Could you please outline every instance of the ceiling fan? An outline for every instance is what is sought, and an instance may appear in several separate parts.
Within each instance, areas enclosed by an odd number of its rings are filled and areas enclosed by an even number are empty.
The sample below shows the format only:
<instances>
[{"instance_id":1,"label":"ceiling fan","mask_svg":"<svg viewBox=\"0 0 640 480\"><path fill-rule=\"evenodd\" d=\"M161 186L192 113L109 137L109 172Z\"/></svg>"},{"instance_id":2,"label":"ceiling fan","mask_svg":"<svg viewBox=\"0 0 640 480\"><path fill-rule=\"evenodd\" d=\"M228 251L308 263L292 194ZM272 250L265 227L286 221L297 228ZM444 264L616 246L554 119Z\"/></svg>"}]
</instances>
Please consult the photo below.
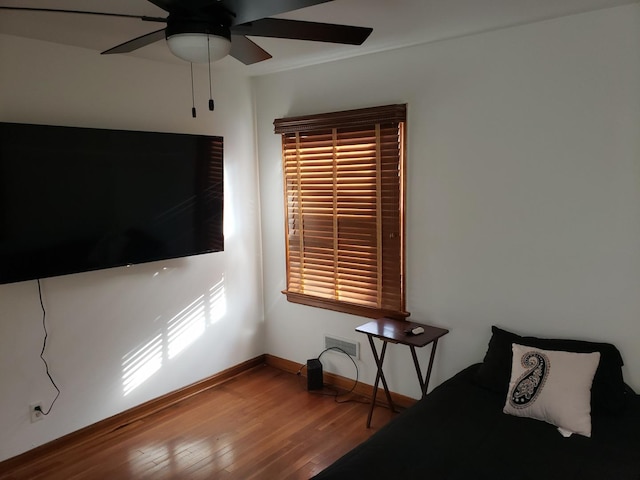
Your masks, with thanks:
<instances>
[{"instance_id":1,"label":"ceiling fan","mask_svg":"<svg viewBox=\"0 0 640 480\"><path fill-rule=\"evenodd\" d=\"M362 44L372 32L372 28L273 18L269 17L301 8L324 3L332 0L147 0L168 13L167 18L123 14L59 9L0 6L4 10L36 11L132 18L148 22L165 23L165 27L127 41L101 53L114 54L131 52L165 38L169 48L173 54L182 59L194 63L210 63L229 55L247 65L270 59L271 55L247 37L249 36L282 38L356 45Z\"/></svg>"}]
</instances>

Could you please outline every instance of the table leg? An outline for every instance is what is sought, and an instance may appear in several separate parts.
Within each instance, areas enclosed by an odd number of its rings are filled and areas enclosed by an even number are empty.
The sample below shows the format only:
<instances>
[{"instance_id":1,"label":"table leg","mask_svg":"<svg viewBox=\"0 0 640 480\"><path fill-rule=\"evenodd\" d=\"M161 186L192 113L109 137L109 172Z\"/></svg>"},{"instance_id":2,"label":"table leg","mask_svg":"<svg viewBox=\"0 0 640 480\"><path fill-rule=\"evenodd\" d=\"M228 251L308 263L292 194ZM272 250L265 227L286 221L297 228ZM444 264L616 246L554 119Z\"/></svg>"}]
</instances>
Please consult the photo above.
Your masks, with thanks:
<instances>
[{"instance_id":1,"label":"table leg","mask_svg":"<svg viewBox=\"0 0 640 480\"><path fill-rule=\"evenodd\" d=\"M425 383L423 379L420 367L418 360L416 351L415 346L411 345L409 345L417 374L420 386L420 391L424 393L422 395L424 396L425 388Z\"/></svg>"},{"instance_id":2,"label":"table leg","mask_svg":"<svg viewBox=\"0 0 640 480\"><path fill-rule=\"evenodd\" d=\"M395 409L382 368L384 359L386 352L387 342L383 340L383 344L380 356L379 358L378 356L372 336L368 336L369 341L377 368L377 373L373 388L371 405L367 420L367 428L370 427L372 416L376 401L379 382L382 380L383 385L389 406L394 412Z\"/></svg>"},{"instance_id":3,"label":"table leg","mask_svg":"<svg viewBox=\"0 0 640 480\"><path fill-rule=\"evenodd\" d=\"M426 396L427 392L428 385L430 378L434 361L435 355L438 339L435 339L432 344L432 348L429 363L427 372L424 383L422 386L422 397Z\"/></svg>"}]
</instances>

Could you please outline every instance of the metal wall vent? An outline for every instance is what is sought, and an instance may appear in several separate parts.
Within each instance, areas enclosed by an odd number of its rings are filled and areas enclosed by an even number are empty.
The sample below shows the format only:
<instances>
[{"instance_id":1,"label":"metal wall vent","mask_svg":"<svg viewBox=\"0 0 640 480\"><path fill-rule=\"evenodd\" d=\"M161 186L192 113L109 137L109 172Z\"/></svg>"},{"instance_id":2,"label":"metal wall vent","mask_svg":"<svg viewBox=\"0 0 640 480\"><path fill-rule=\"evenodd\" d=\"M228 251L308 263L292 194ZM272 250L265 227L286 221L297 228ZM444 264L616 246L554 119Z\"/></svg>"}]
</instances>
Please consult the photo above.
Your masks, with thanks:
<instances>
[{"instance_id":1,"label":"metal wall vent","mask_svg":"<svg viewBox=\"0 0 640 480\"><path fill-rule=\"evenodd\" d=\"M332 336L325 335L325 349L332 348L338 348L342 350L355 359L359 359L360 348L358 342L354 342L350 340L340 338ZM329 350L337 353L341 353L340 351L336 350Z\"/></svg>"}]
</instances>

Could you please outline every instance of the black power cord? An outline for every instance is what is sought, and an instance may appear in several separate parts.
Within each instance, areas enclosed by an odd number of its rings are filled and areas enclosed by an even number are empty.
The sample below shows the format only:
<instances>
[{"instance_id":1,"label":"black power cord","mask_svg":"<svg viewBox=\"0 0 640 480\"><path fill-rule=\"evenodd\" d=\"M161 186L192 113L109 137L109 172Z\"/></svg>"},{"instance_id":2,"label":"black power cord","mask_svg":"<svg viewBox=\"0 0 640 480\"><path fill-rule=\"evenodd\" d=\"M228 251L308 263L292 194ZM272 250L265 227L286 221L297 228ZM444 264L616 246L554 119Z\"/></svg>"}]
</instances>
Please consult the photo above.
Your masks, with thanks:
<instances>
[{"instance_id":1,"label":"black power cord","mask_svg":"<svg viewBox=\"0 0 640 480\"><path fill-rule=\"evenodd\" d=\"M43 301L42 294L41 284L40 279L37 279L38 291L41 308L43 313L42 318L43 327L45 334L43 342L42 351L41 349L40 357L43 362L45 366L46 373L52 385L56 389L57 393L49 408L46 412L39 406L35 406L35 410L40 411L44 416L48 415L51 411L53 407L61 392L52 377L49 370L49 365L44 357L44 353L46 348L48 336L48 332L46 326L46 312Z\"/></svg>"},{"instance_id":2,"label":"black power cord","mask_svg":"<svg viewBox=\"0 0 640 480\"><path fill-rule=\"evenodd\" d=\"M338 401L338 397L346 396L352 393L355 389L359 381L359 370L357 365L353 358L346 351L339 347L329 347L324 350L318 355L317 360L320 360L323 354L331 350L335 350L340 352L346 355L352 362L355 368L356 373L356 377L353 385L349 391L342 393L340 393L336 390L329 393L313 391L309 392L317 395L326 396L332 396L337 403L357 402L357 400L352 400ZM306 364L303 364L298 371L296 375L300 376L302 371L306 366ZM359 402L362 403L367 403L365 402Z\"/></svg>"}]
</instances>

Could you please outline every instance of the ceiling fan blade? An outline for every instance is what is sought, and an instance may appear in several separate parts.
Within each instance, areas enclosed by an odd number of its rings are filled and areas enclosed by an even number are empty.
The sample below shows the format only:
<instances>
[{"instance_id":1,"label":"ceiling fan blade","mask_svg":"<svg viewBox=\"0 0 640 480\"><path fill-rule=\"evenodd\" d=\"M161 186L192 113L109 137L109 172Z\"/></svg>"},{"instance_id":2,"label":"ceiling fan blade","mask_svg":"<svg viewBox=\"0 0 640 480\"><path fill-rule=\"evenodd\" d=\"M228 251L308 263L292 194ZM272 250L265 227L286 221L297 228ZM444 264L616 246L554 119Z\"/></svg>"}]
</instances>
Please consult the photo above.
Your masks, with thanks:
<instances>
[{"instance_id":1,"label":"ceiling fan blade","mask_svg":"<svg viewBox=\"0 0 640 480\"><path fill-rule=\"evenodd\" d=\"M179 1L171 0L147 0L151 3L164 10L168 12L172 11L176 9L176 7L179 7Z\"/></svg>"},{"instance_id":2,"label":"ceiling fan blade","mask_svg":"<svg viewBox=\"0 0 640 480\"><path fill-rule=\"evenodd\" d=\"M139 19L145 21L162 22L166 22L166 18L145 16L124 14L101 12L61 9L43 8L21 7L12 7L0 6L0 10L28 11L35 12L42 12L65 13L103 16Z\"/></svg>"},{"instance_id":3,"label":"ceiling fan blade","mask_svg":"<svg viewBox=\"0 0 640 480\"><path fill-rule=\"evenodd\" d=\"M360 45L366 40L372 31L372 28L292 20L271 18L265 18L242 25L232 27L232 33L245 35L291 39L306 40L345 44Z\"/></svg>"},{"instance_id":4,"label":"ceiling fan blade","mask_svg":"<svg viewBox=\"0 0 640 480\"><path fill-rule=\"evenodd\" d=\"M143 35L123 43L112 48L102 52L102 54L110 54L127 53L138 49L165 38L165 28Z\"/></svg>"},{"instance_id":5,"label":"ceiling fan blade","mask_svg":"<svg viewBox=\"0 0 640 480\"><path fill-rule=\"evenodd\" d=\"M231 0L220 0L216 3L222 6L227 10L234 13L234 17L231 25L237 25L287 12L298 9L328 2L333 0Z\"/></svg>"},{"instance_id":6,"label":"ceiling fan blade","mask_svg":"<svg viewBox=\"0 0 640 480\"><path fill-rule=\"evenodd\" d=\"M246 65L248 65L273 58L270 54L245 36L232 34L230 55L232 56Z\"/></svg>"}]
</instances>

